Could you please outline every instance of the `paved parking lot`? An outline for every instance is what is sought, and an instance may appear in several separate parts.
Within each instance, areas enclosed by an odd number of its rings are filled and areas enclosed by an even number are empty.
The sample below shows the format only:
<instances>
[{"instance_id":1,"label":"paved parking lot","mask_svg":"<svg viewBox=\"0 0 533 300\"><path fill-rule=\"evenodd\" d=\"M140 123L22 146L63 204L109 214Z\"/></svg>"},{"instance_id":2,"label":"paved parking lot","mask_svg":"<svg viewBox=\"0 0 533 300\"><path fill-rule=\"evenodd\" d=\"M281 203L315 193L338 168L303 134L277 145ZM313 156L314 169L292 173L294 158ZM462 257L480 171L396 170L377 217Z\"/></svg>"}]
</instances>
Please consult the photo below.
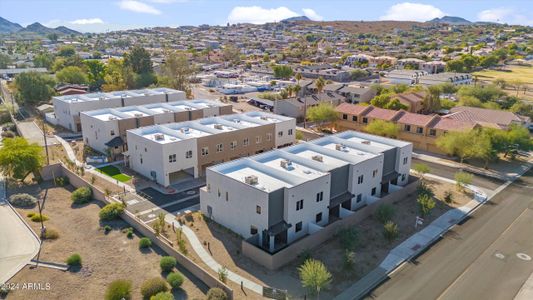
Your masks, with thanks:
<instances>
[{"instance_id":1,"label":"paved parking lot","mask_svg":"<svg viewBox=\"0 0 533 300\"><path fill-rule=\"evenodd\" d=\"M199 187L171 195L163 194L152 188L148 188L141 191L138 195L129 193L124 196L124 201L127 206L127 210L134 214L145 223L147 223L155 219L161 212L165 213L170 213L175 215L186 210L194 211L199 209Z\"/></svg>"}]
</instances>

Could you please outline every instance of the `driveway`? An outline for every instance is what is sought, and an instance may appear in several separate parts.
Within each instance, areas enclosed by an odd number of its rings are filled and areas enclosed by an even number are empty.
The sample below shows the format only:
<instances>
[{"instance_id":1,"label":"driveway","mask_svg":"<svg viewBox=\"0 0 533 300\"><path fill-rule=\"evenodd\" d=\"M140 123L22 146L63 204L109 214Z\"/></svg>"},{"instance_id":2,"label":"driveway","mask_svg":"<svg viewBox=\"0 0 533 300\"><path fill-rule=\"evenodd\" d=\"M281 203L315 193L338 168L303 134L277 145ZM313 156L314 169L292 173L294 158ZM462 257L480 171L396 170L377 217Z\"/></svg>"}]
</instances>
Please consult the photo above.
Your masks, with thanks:
<instances>
[{"instance_id":1,"label":"driveway","mask_svg":"<svg viewBox=\"0 0 533 300\"><path fill-rule=\"evenodd\" d=\"M1 194L0 204L0 285L6 282L35 257L39 250L40 244L37 238L6 202L5 197L4 184L0 180L0 196Z\"/></svg>"},{"instance_id":2,"label":"driveway","mask_svg":"<svg viewBox=\"0 0 533 300\"><path fill-rule=\"evenodd\" d=\"M44 146L44 142L43 133L41 129L32 121L24 121L22 122L18 122L18 128L22 136L26 138L29 142L36 143L41 146ZM58 141L53 137L47 137L47 142L48 146L58 144Z\"/></svg>"}]
</instances>

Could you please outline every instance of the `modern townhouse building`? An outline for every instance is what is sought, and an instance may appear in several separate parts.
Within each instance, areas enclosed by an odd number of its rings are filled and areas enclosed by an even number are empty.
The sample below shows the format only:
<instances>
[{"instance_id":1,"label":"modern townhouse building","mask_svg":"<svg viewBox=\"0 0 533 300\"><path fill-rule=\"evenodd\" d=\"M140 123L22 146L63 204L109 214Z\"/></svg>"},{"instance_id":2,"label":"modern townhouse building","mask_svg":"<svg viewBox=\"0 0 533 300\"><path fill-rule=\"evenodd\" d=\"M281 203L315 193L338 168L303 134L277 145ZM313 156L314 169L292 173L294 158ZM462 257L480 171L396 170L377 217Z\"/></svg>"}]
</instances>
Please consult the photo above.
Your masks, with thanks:
<instances>
[{"instance_id":1,"label":"modern townhouse building","mask_svg":"<svg viewBox=\"0 0 533 300\"><path fill-rule=\"evenodd\" d=\"M107 154L117 155L127 150L127 138L126 131L132 129L151 125L162 124L194 120L207 117L214 117L222 115L232 114L232 105L210 100L198 100L186 100L163 103L156 103L139 106L129 106L117 108L111 108L82 112L80 115L81 125L84 143L97 151Z\"/></svg>"},{"instance_id":2,"label":"modern townhouse building","mask_svg":"<svg viewBox=\"0 0 533 300\"><path fill-rule=\"evenodd\" d=\"M472 75L467 73L459 73L443 72L445 73L432 74L418 78L418 82L419 84L428 86L441 84L446 83L450 83L454 85L468 85L472 84L473 80Z\"/></svg>"},{"instance_id":3,"label":"modern townhouse building","mask_svg":"<svg viewBox=\"0 0 533 300\"><path fill-rule=\"evenodd\" d=\"M136 105L140 105L154 103L173 102L171 101L185 100L186 96L184 92L166 88L155 88L152 89L117 91L105 93L95 93L76 95L58 96L52 98L53 102L55 117L54 122L61 126L74 132L82 131L80 117L81 112L106 108L112 108Z\"/></svg>"},{"instance_id":4,"label":"modern townhouse building","mask_svg":"<svg viewBox=\"0 0 533 300\"><path fill-rule=\"evenodd\" d=\"M261 112L249 112L246 113L207 118L184 122L144 127L127 131L128 149L125 160L129 167L144 176L164 186L168 186L175 183L188 176L198 177L205 175L205 170L208 166L251 155L292 144L295 140L296 121L292 118Z\"/></svg>"},{"instance_id":5,"label":"modern townhouse building","mask_svg":"<svg viewBox=\"0 0 533 300\"><path fill-rule=\"evenodd\" d=\"M380 196L398 189L407 183L411 160L412 144L404 142L356 132L344 132L338 134L257 155L252 157L244 158L208 168L206 174L207 185L201 189L200 200L201 209L204 215L235 232L252 243L268 252L273 253L301 238L317 231L338 219L348 216L354 211L366 205L379 201Z\"/></svg>"}]
</instances>

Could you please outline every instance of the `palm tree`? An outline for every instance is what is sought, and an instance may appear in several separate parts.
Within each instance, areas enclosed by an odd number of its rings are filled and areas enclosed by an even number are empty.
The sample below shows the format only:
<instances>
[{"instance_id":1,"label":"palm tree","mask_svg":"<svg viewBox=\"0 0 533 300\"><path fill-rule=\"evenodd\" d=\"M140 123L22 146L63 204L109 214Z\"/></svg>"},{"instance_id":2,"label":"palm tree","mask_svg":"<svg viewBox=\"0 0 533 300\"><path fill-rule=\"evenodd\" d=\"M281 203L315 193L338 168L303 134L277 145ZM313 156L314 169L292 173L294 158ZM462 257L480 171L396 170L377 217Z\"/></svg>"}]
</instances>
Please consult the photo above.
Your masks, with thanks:
<instances>
[{"instance_id":1,"label":"palm tree","mask_svg":"<svg viewBox=\"0 0 533 300\"><path fill-rule=\"evenodd\" d=\"M295 78L297 81L297 82L299 86L300 81L302 78L302 74L300 73L296 73Z\"/></svg>"},{"instance_id":2,"label":"palm tree","mask_svg":"<svg viewBox=\"0 0 533 300\"><path fill-rule=\"evenodd\" d=\"M315 83L318 93L320 93L322 92L324 87L326 83L323 77L320 76L315 82Z\"/></svg>"},{"instance_id":3,"label":"palm tree","mask_svg":"<svg viewBox=\"0 0 533 300\"><path fill-rule=\"evenodd\" d=\"M292 85L288 85L286 88L288 95L289 98L292 97L294 90Z\"/></svg>"},{"instance_id":4,"label":"palm tree","mask_svg":"<svg viewBox=\"0 0 533 300\"><path fill-rule=\"evenodd\" d=\"M293 91L295 95L295 96L299 96L298 95L301 90L301 86L298 84L294 86L293 87Z\"/></svg>"}]
</instances>

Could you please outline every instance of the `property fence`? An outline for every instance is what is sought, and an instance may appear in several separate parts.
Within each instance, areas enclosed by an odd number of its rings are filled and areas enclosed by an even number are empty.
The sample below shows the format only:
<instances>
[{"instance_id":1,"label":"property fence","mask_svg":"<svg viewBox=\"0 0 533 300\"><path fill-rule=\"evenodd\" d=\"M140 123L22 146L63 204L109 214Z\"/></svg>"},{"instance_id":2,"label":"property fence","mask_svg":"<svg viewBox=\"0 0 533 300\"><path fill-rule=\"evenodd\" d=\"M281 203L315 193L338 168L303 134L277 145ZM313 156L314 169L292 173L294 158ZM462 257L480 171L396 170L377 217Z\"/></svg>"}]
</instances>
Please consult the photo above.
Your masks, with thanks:
<instances>
[{"instance_id":1,"label":"property fence","mask_svg":"<svg viewBox=\"0 0 533 300\"><path fill-rule=\"evenodd\" d=\"M341 229L352 226L359 223L366 218L373 214L380 204L390 204L404 198L408 195L416 192L417 181L414 177L410 177L407 185L401 189L391 193L383 197L379 200L354 212L350 215L342 219L336 221L326 226L322 229L299 240L291 244L285 248L274 254L270 254L262 249L246 240L242 240L241 245L242 253L256 262L271 270L277 269L297 258L302 253L316 247L330 239L338 233Z\"/></svg>"},{"instance_id":2,"label":"property fence","mask_svg":"<svg viewBox=\"0 0 533 300\"><path fill-rule=\"evenodd\" d=\"M223 289L229 297L228 299L233 299L233 290L224 283L187 257L173 248L172 242L168 240L156 235L152 228L148 226L136 218L132 213L125 211L121 216L124 221L144 236L147 237L156 245L169 255L174 257L182 267L183 267L200 280L210 288L217 287ZM52 180L57 177L64 176L68 178L71 185L77 188L82 186L86 186L90 187L93 193L93 198L110 204L113 201L106 197L104 192L95 187L62 164L59 163L43 167L41 171L42 180Z\"/></svg>"}]
</instances>

